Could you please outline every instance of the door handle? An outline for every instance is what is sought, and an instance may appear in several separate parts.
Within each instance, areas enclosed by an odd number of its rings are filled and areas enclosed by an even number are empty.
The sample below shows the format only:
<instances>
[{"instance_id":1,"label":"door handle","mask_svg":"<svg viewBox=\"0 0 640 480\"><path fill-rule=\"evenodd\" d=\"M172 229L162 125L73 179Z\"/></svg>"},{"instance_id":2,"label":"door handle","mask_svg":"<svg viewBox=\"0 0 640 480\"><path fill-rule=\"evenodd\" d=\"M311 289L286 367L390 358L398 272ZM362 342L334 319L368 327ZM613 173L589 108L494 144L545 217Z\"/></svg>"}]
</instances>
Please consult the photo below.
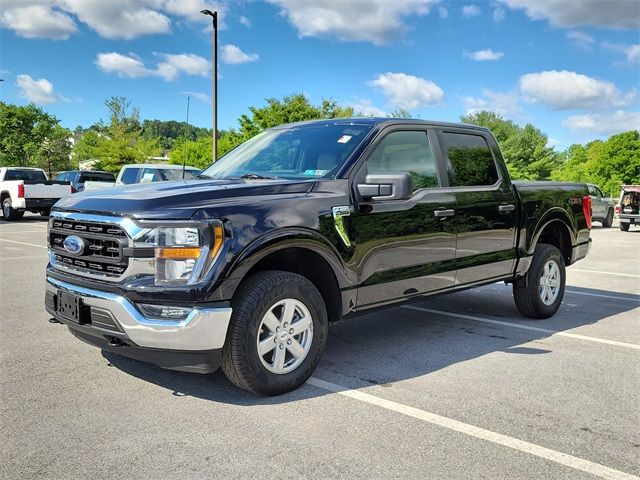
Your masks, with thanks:
<instances>
[{"instance_id":1,"label":"door handle","mask_svg":"<svg viewBox=\"0 0 640 480\"><path fill-rule=\"evenodd\" d=\"M511 204L507 205L502 205L498 206L498 209L500 213L505 213L510 212L515 210L515 205Z\"/></svg>"},{"instance_id":2,"label":"door handle","mask_svg":"<svg viewBox=\"0 0 640 480\"><path fill-rule=\"evenodd\" d=\"M455 210L451 209L439 209L434 211L434 216L438 218L442 218L454 216L455 214Z\"/></svg>"}]
</instances>

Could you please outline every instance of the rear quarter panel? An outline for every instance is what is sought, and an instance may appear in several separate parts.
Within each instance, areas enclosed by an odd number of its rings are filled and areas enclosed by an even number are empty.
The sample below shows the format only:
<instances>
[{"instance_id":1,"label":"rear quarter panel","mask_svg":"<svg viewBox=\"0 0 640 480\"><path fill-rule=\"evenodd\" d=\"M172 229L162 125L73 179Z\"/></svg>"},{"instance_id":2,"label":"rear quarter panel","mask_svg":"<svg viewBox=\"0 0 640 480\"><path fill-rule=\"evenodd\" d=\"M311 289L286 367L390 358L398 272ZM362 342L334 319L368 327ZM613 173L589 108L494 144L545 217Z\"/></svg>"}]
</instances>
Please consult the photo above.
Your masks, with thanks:
<instances>
[{"instance_id":1,"label":"rear quarter panel","mask_svg":"<svg viewBox=\"0 0 640 480\"><path fill-rule=\"evenodd\" d=\"M572 246L589 242L590 233L582 206L582 197L588 196L587 184L548 182L512 182L519 196L521 207L521 217L519 241L519 249L522 255L531 255L544 228L552 222L559 221L565 225L569 233Z\"/></svg>"}]
</instances>

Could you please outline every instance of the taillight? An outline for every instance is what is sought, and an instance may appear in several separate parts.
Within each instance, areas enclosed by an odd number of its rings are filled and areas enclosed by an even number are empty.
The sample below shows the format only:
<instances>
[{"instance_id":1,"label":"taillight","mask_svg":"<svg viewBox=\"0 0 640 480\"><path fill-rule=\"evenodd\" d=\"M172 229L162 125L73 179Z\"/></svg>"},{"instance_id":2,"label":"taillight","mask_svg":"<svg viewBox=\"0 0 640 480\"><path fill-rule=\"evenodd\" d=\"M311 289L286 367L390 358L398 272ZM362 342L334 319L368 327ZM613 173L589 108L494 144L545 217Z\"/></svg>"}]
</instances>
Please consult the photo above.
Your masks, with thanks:
<instances>
[{"instance_id":1,"label":"taillight","mask_svg":"<svg viewBox=\"0 0 640 480\"><path fill-rule=\"evenodd\" d=\"M621 207L618 203L618 205L615 205L615 214L620 214L621 212Z\"/></svg>"},{"instance_id":2,"label":"taillight","mask_svg":"<svg viewBox=\"0 0 640 480\"><path fill-rule=\"evenodd\" d=\"M18 184L18 188L17 193L18 198L24 198L25 196L25 191L24 184Z\"/></svg>"},{"instance_id":3,"label":"taillight","mask_svg":"<svg viewBox=\"0 0 640 480\"><path fill-rule=\"evenodd\" d=\"M582 202L583 212L585 217L587 228L590 229L592 228L592 208L591 197L589 196L585 196L582 198Z\"/></svg>"}]
</instances>

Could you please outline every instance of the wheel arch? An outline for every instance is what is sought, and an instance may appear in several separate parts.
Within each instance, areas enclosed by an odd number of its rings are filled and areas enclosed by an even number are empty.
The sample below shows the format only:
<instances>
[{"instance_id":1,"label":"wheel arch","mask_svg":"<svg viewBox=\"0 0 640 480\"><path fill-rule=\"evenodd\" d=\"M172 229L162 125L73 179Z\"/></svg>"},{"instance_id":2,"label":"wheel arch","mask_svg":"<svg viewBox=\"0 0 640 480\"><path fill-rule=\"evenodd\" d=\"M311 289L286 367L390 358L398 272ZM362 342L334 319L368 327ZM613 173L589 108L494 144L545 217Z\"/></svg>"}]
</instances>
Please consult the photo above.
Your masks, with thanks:
<instances>
[{"instance_id":1,"label":"wheel arch","mask_svg":"<svg viewBox=\"0 0 640 480\"><path fill-rule=\"evenodd\" d=\"M532 255L538 243L549 244L554 246L559 249L567 265L571 264L572 251L573 247L576 243L576 237L571 227L572 222L567 214L563 210L558 209L545 216L537 225L531 241L527 251Z\"/></svg>"},{"instance_id":2,"label":"wheel arch","mask_svg":"<svg viewBox=\"0 0 640 480\"><path fill-rule=\"evenodd\" d=\"M234 292L243 281L255 273L267 270L280 270L299 274L306 277L318 288L325 302L330 323L339 320L344 312L344 300L342 290L346 289L355 284L349 277L345 264L333 245L316 232L305 231L296 229L283 232L275 232L271 235L263 236L244 248L230 268L228 277L236 280Z\"/></svg>"}]
</instances>

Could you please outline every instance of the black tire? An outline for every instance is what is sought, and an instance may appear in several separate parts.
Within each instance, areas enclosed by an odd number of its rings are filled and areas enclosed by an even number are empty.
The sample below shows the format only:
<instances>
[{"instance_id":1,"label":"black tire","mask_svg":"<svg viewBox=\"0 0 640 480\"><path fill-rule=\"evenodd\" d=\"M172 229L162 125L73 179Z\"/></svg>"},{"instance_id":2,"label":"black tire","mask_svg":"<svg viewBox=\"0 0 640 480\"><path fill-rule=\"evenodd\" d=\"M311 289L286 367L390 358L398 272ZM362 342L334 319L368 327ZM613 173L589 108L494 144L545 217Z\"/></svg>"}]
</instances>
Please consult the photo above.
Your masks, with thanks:
<instances>
[{"instance_id":1,"label":"black tire","mask_svg":"<svg viewBox=\"0 0 640 480\"><path fill-rule=\"evenodd\" d=\"M22 213L12 207L11 199L8 197L2 201L2 209L3 217L5 221L14 221L19 219L22 217Z\"/></svg>"},{"instance_id":2,"label":"black tire","mask_svg":"<svg viewBox=\"0 0 640 480\"><path fill-rule=\"evenodd\" d=\"M563 298L566 280L565 264L564 259L560 251L554 246L546 244L540 244L535 248L532 263L525 277L518 279L513 285L513 292L516 305L521 314L530 318L537 319L543 319L551 317L557 311L561 304ZM549 305L545 304L541 296L540 287L540 282L544 272L545 266L551 261L555 262L559 271L559 286L555 300Z\"/></svg>"},{"instance_id":3,"label":"black tire","mask_svg":"<svg viewBox=\"0 0 640 480\"><path fill-rule=\"evenodd\" d=\"M626 223L620 222L619 227L621 231L628 232L630 227L630 223Z\"/></svg>"},{"instance_id":4,"label":"black tire","mask_svg":"<svg viewBox=\"0 0 640 480\"><path fill-rule=\"evenodd\" d=\"M266 395L279 395L295 389L304 384L316 369L326 344L328 329L328 318L323 298L315 286L305 276L283 271L264 271L251 276L237 291L232 300L233 312L222 356L221 367L228 379L240 388L254 393ZM259 355L257 346L260 324L267 311L283 299L294 299L302 303L308 310L312 318L312 336L308 352L301 363L293 370L287 373L273 373L264 366Z\"/></svg>"},{"instance_id":5,"label":"black tire","mask_svg":"<svg viewBox=\"0 0 640 480\"><path fill-rule=\"evenodd\" d=\"M48 217L50 215L51 209L52 208L47 208L39 211L40 215L43 216Z\"/></svg>"},{"instance_id":6,"label":"black tire","mask_svg":"<svg viewBox=\"0 0 640 480\"><path fill-rule=\"evenodd\" d=\"M613 209L609 209L607 213L607 216L602 221L602 227L605 228L609 228L612 226L614 217L614 213Z\"/></svg>"}]
</instances>

